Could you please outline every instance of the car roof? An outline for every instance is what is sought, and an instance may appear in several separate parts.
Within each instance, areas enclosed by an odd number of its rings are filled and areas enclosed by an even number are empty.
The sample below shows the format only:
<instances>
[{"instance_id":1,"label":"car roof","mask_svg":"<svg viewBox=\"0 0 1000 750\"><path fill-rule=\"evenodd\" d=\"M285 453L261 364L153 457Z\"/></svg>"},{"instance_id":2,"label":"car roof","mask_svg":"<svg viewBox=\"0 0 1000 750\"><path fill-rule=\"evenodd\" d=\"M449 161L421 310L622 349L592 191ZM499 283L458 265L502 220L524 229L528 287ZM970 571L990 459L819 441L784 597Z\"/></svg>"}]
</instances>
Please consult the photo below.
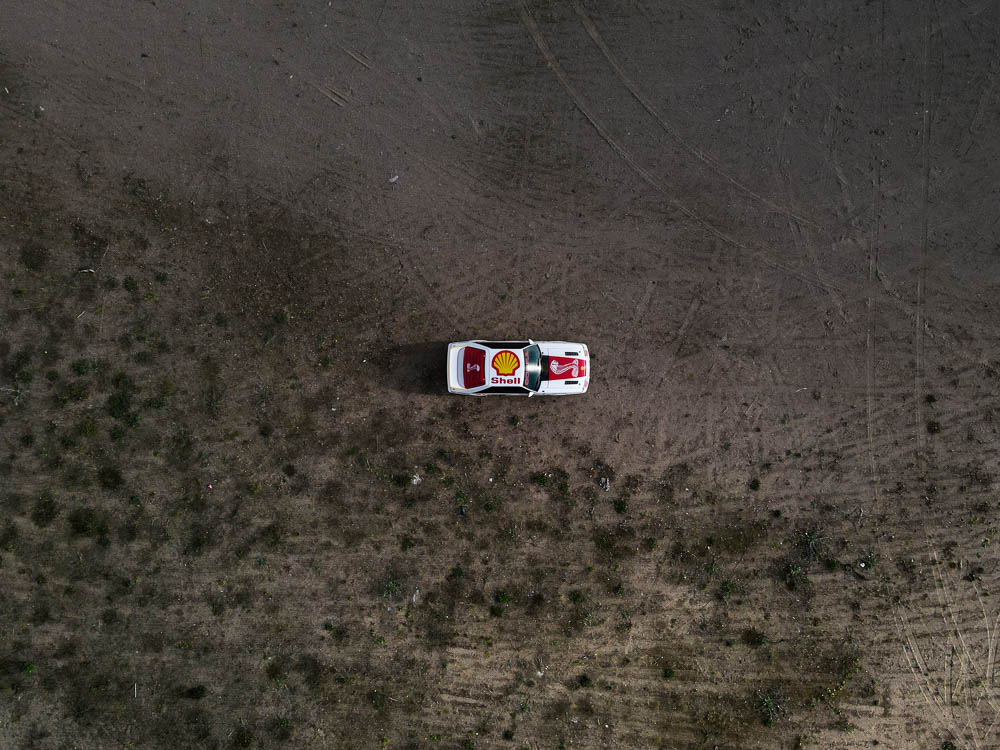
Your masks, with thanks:
<instances>
[{"instance_id":1,"label":"car roof","mask_svg":"<svg viewBox=\"0 0 1000 750\"><path fill-rule=\"evenodd\" d=\"M528 346L530 342L526 341L498 341L476 340L471 343L478 344L491 349L522 349Z\"/></svg>"}]
</instances>

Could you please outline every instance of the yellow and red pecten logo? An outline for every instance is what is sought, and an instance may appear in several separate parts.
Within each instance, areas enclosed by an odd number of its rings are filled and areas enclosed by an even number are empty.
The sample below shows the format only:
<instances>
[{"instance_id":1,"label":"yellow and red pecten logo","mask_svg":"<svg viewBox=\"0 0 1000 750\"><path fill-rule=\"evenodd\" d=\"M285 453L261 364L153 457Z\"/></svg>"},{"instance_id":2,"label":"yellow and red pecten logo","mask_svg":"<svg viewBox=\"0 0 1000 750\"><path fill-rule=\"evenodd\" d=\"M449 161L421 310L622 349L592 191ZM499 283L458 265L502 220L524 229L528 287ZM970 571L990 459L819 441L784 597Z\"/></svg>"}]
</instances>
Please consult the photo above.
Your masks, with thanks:
<instances>
[{"instance_id":1,"label":"yellow and red pecten logo","mask_svg":"<svg viewBox=\"0 0 1000 750\"><path fill-rule=\"evenodd\" d=\"M497 374L490 378L490 382L496 385L521 385L521 378L510 377L521 365L521 361L516 354L508 349L504 350L493 355L493 361L490 363Z\"/></svg>"},{"instance_id":2,"label":"yellow and red pecten logo","mask_svg":"<svg viewBox=\"0 0 1000 750\"><path fill-rule=\"evenodd\" d=\"M492 358L491 365L498 375L505 376L511 376L520 367L521 363L519 357L513 352L509 350L504 350L499 352Z\"/></svg>"}]
</instances>

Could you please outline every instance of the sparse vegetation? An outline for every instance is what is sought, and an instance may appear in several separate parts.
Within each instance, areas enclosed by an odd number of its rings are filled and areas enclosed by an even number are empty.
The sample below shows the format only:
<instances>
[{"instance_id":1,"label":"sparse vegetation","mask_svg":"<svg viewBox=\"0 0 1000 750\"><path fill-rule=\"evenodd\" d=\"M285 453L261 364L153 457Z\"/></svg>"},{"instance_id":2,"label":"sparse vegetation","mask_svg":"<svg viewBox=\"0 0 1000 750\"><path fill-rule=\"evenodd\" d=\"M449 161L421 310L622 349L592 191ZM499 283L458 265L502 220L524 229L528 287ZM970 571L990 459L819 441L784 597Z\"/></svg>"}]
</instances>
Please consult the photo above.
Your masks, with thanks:
<instances>
[{"instance_id":1,"label":"sparse vegetation","mask_svg":"<svg viewBox=\"0 0 1000 750\"><path fill-rule=\"evenodd\" d=\"M765 726L770 727L785 716L787 709L788 698L780 688L772 688L758 692L755 696L754 704L761 721Z\"/></svg>"},{"instance_id":2,"label":"sparse vegetation","mask_svg":"<svg viewBox=\"0 0 1000 750\"><path fill-rule=\"evenodd\" d=\"M101 24L74 9L58 33L8 33L0 60L0 271L7 289L0 294L0 746L14 748L521 747L767 748L874 745L873 727L892 722L914 747L1000 747L994 680L998 541L998 311L992 217L995 14L887 11L882 45L878 4L843 13L831 6L673 7L668 4L463 3L458 14L342 3L324 13L295 2L194 19L146 2ZM589 395L574 398L472 399L444 394L445 341L484 333L580 338L594 345Z\"/></svg>"},{"instance_id":3,"label":"sparse vegetation","mask_svg":"<svg viewBox=\"0 0 1000 750\"><path fill-rule=\"evenodd\" d=\"M44 528L50 525L57 518L59 511L58 506L53 497L49 494L44 494L36 500L31 516L33 522L40 528Z\"/></svg>"}]
</instances>

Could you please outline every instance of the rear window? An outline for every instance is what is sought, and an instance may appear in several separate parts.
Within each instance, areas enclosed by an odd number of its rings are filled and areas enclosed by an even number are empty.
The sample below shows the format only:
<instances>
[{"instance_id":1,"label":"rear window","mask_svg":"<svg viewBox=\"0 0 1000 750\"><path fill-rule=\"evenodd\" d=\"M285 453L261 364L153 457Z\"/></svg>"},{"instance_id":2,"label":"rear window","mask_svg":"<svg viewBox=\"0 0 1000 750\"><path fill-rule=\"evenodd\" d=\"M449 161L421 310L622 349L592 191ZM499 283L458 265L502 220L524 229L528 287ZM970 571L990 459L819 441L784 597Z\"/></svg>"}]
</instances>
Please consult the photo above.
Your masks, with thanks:
<instances>
[{"instance_id":1,"label":"rear window","mask_svg":"<svg viewBox=\"0 0 1000 750\"><path fill-rule=\"evenodd\" d=\"M462 381L465 389L474 388L484 385L485 381L485 369L484 365L485 355L485 350L474 347L465 347L462 351L460 366Z\"/></svg>"}]
</instances>

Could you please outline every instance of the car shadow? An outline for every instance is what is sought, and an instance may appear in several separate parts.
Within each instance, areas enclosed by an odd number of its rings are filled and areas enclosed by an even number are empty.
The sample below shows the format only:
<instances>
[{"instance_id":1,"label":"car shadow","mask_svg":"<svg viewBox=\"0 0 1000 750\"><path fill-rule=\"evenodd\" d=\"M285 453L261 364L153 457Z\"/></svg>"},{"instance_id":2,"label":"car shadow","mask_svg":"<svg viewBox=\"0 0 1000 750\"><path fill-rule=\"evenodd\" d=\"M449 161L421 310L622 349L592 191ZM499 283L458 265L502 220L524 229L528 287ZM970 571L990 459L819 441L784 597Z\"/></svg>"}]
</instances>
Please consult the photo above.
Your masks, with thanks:
<instances>
[{"instance_id":1,"label":"car shadow","mask_svg":"<svg viewBox=\"0 0 1000 750\"><path fill-rule=\"evenodd\" d=\"M429 395L444 395L448 393L446 378L446 369L447 341L436 341L400 345L389 349L386 353L386 365L383 371L386 385L405 393Z\"/></svg>"}]
</instances>

